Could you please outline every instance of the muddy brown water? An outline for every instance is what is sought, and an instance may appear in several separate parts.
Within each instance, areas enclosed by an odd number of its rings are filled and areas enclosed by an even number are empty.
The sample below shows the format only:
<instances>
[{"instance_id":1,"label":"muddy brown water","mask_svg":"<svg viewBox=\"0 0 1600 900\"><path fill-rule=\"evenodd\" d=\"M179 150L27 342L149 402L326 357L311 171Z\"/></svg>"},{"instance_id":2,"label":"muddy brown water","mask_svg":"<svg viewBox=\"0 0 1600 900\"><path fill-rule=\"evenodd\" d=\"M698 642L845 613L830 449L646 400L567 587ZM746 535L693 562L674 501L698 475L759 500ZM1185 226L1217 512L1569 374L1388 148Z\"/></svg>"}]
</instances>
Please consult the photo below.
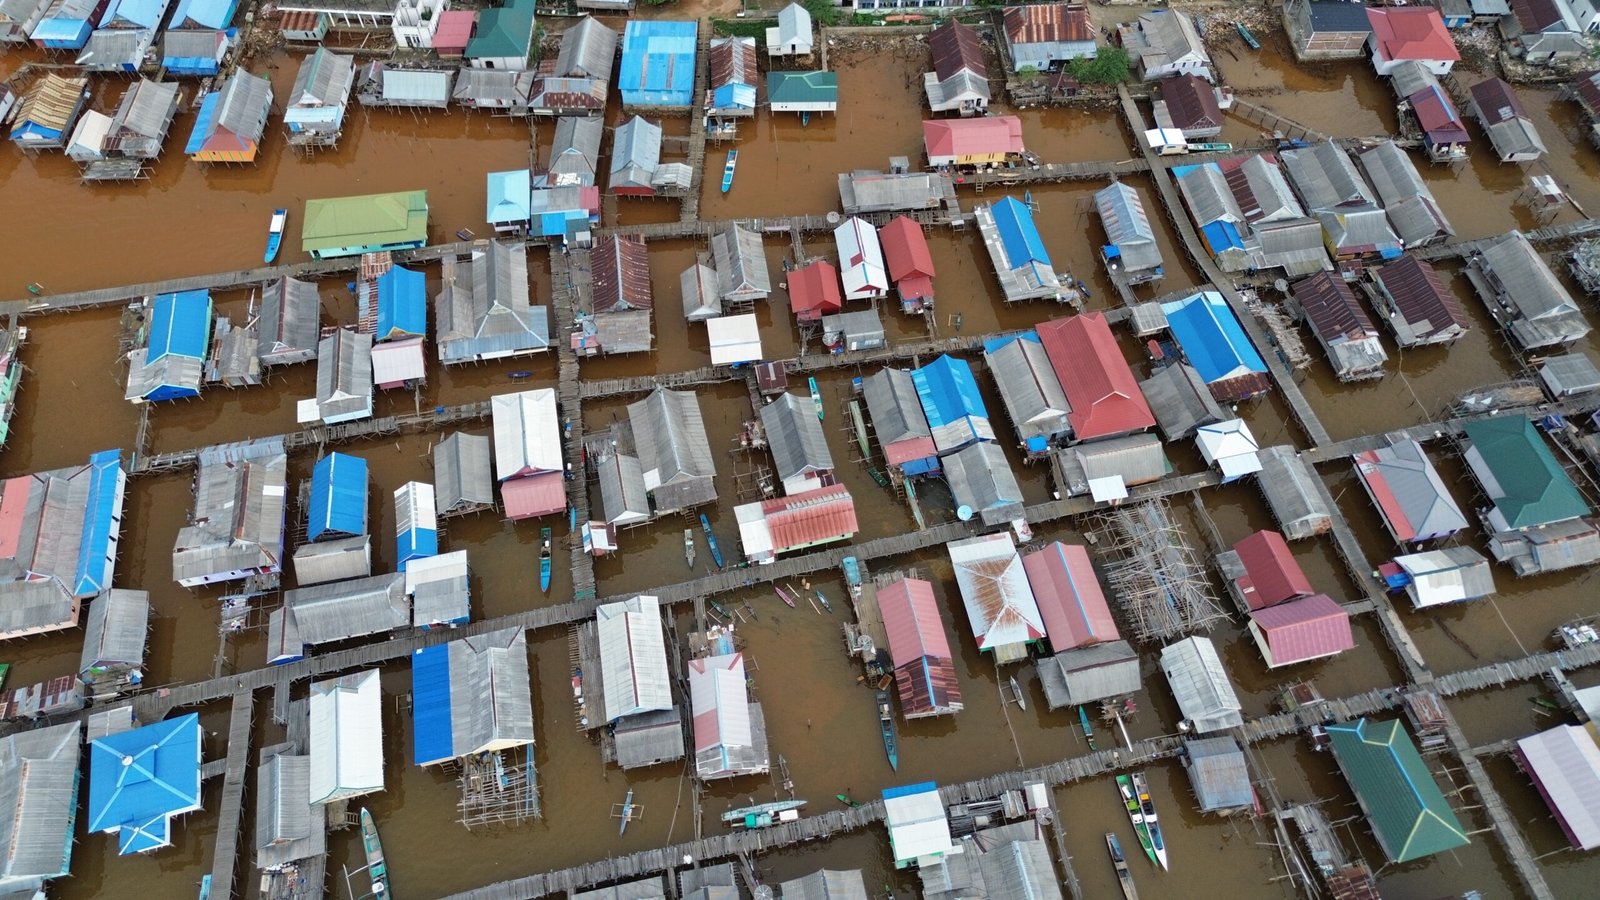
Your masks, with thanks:
<instances>
[{"instance_id":1,"label":"muddy brown water","mask_svg":"<svg viewBox=\"0 0 1600 900\"><path fill-rule=\"evenodd\" d=\"M297 214L308 197L427 187L435 241L482 224L483 172L523 166L548 151L548 131L491 115L387 113L356 108L339 149L306 159L287 152L275 123L257 166L204 169L180 157L193 114L180 115L152 180L136 185L84 187L65 158L0 152L0 191L31 216L0 259L0 295L13 296L30 280L65 291L255 265L268 212L281 204ZM912 780L954 781L1085 752L1074 715L1046 710L1033 673L1014 669L1030 700L1027 712L1001 703L1000 677L973 646L943 548L878 562L875 571L913 567L933 579L967 707L955 717L901 725L901 771L884 760L871 699L843 651L839 617L783 607L766 587L731 593L728 604L750 603L761 617L741 630L772 741L812 812ZM671 765L627 774L606 767L572 720L566 635L558 630L531 636L543 821L470 832L455 823L456 783L411 765L407 664L384 667L387 791L371 798L398 884L407 895L429 896L694 836L689 784ZM737 186L725 196L707 179L702 219L819 213L837 207L837 171L886 166L888 155L920 156L920 54L840 59L844 108L803 128L795 118L762 116L741 136ZM24 357L29 369L0 469L6 476L80 463L92 450L132 446L140 411L123 401L116 309L36 319ZM170 547L191 503L189 472L139 478L130 483L117 581L152 592L149 683L196 681L222 670L261 666L264 634L255 630L218 644L218 589L184 590L171 581ZM1392 355L1387 379L1364 387L1337 384L1308 335L1315 362L1300 384L1335 438L1426 421L1460 389L1513 376L1517 363L1460 276L1450 280L1477 328L1455 347ZM1268 832L1255 823L1200 817L1180 765L1149 769L1175 861L1172 875L1135 864L1135 878L1147 896L1291 897ZM1593 603L1589 572L1520 580L1497 570L1498 596L1481 604L1401 615L1435 672L1454 671L1547 645L1551 628ZM1342 135L1392 130L1393 98L1363 62L1299 70L1270 46L1256 59L1219 58L1228 82L1280 92L1250 98ZM52 889L56 897L190 896L210 864L219 790L211 783L204 810L177 823L174 848L143 858L119 858L109 838L79 835L72 876ZM158 452L282 432L294 426L294 401L314 389L312 367L281 369L263 388L208 390L200 400L151 410L152 449ZM488 514L444 522L444 545L471 550L473 618L490 618L570 598L570 574L559 564L548 596L536 590L537 523L512 524ZM1397 683L1403 672L1370 619L1356 621L1356 651L1287 671L1267 671L1237 614L1211 631L1250 715L1266 713L1284 683L1312 677L1329 697ZM933 232L938 335L1026 328L1065 309L1001 303L976 234ZM676 278L706 247L682 240L650 246L657 304L655 353L583 362L586 379L688 371L710 363L703 329L683 322ZM1096 258L1103 235L1088 205L1095 183L1034 188L1041 234L1058 267L1091 285L1091 309L1118 304ZM1478 157L1463 170L1423 169L1461 237L1487 236L1532 222L1513 202L1524 175ZM1494 898L1521 896L1507 863L1484 834L1467 851L1381 871L1385 897L1427 899L1475 888ZM379 395L379 415L478 400L511 388L554 386L555 356L546 356L445 370L433 363L423 390ZM772 463L765 451L735 451L734 437L751 412L742 385L698 388L718 471L719 502L706 509L728 554L737 549L731 508L741 500L742 474ZM1115 891L1101 836L1110 830L1132 839L1111 787L1100 781L1059 789L1067 851L1090 898ZM842 425L854 371L822 375L828 445L858 504L862 541L911 527L905 503L867 478ZM1559 897L1582 896L1600 864L1569 851L1525 777L1495 758L1489 768ZM343 448L370 461L375 571L394 567L392 491L408 479L430 480L430 434L368 440ZM674 518L623 532L625 552L596 564L601 595L640 591L688 577L680 533L690 520ZM863 867L869 887L913 891L915 878L893 869L881 828L761 856L758 866L774 882L824 867ZM1121 122L1109 112L1021 111L1028 145L1047 160L1125 159L1133 155ZM1583 206L1600 209L1600 158L1583 141L1574 110L1545 91L1521 91L1552 152L1549 165ZM1287 800L1323 800L1338 819L1357 817L1353 797L1327 756L1297 738L1264 745L1258 755ZM1528 685L1452 701L1473 743L1489 743L1551 725ZM7 646L13 683L26 684L74 671L82 635L71 631ZM1396 552L1346 463L1320 469L1373 565ZM1204 506L1226 544L1273 523L1255 487L1235 484L1205 493ZM1134 740L1174 732L1179 718L1150 647L1129 733ZM1150 209L1167 262L1167 279L1141 298L1199 285L1145 175L1130 179ZM1292 545L1315 587L1340 598L1358 593L1326 536ZM769 780L748 777L706 791L704 830L716 834L721 810L775 796ZM768 356L797 353L801 342L781 289L757 311ZM1275 393L1239 409L1264 443L1304 443ZM1050 497L1048 473L1003 443L1029 503ZM341 278L320 284L326 322L353 322L355 305ZM675 220L677 204L626 200L617 205L623 223ZM632 787L645 814L619 839L608 809ZM331 836L330 872L357 863L360 842L350 830ZM599 430L625 412L626 398L587 404L582 427ZM927 337L927 322L882 309L892 341ZM201 708L209 756L220 754L227 704ZM1435 457L1463 507L1473 500L1461 463L1444 452ZM548 257L530 253L533 301L549 299ZM1358 819L1340 832L1368 860L1382 857ZM218 310L239 320L252 302L248 291L217 293ZM1088 521L1041 527L1039 539L1082 540ZM821 572L807 582L845 608L839 574ZM776 283L792 245L772 236L764 244ZM286 91L297 60L278 54L266 71ZM1198 456L1187 445L1168 450L1178 473L1199 470ZM1010 433L989 378L979 377L998 432ZM1198 545L1202 528L1182 502L1173 515ZM1484 825L1469 792L1454 801L1472 828ZM266 716L257 715L256 746L282 739ZM963 205L1022 191L962 189ZM836 255L827 234L805 239L808 255ZM1143 347L1123 333L1123 353L1144 372ZM284 259L299 260L297 217L292 214ZM1254 138L1256 129L1231 119L1223 140ZM310 456L291 460L291 485L309 476ZM30 57L0 55L0 73ZM929 523L951 517L929 500ZM437 289L438 267L426 268L430 295ZM561 551L573 537L554 522Z\"/></svg>"}]
</instances>

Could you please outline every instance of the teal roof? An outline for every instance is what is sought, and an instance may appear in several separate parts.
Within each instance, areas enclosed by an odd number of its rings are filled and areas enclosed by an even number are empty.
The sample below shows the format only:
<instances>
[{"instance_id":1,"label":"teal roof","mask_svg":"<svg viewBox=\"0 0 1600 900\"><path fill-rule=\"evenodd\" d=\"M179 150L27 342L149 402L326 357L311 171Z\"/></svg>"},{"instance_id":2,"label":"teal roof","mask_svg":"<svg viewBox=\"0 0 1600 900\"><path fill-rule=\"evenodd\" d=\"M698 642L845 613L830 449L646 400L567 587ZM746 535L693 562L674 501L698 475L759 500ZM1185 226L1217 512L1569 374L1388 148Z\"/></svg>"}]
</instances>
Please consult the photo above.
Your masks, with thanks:
<instances>
[{"instance_id":1,"label":"teal roof","mask_svg":"<svg viewBox=\"0 0 1600 900\"><path fill-rule=\"evenodd\" d=\"M1589 515L1590 509L1529 419L1524 416L1505 415L1465 425L1466 436L1497 484L1501 495L1494 499L1495 506L1511 529L1522 529Z\"/></svg>"},{"instance_id":2,"label":"teal roof","mask_svg":"<svg viewBox=\"0 0 1600 900\"><path fill-rule=\"evenodd\" d=\"M814 71L806 72L776 71L768 73L768 94L770 103L809 103L828 102L837 103L839 94L838 76L836 72Z\"/></svg>"},{"instance_id":3,"label":"teal roof","mask_svg":"<svg viewBox=\"0 0 1600 900\"><path fill-rule=\"evenodd\" d=\"M531 175L528 169L487 173L487 186L486 221L494 225L529 221L531 214Z\"/></svg>"},{"instance_id":4,"label":"teal roof","mask_svg":"<svg viewBox=\"0 0 1600 900\"><path fill-rule=\"evenodd\" d=\"M1399 720L1380 722L1363 719L1356 722L1328 725L1327 730L1336 760L1360 802L1377 839L1391 862L1403 863L1469 844L1469 839Z\"/></svg>"},{"instance_id":5,"label":"teal roof","mask_svg":"<svg viewBox=\"0 0 1600 900\"><path fill-rule=\"evenodd\" d=\"M535 19L535 0L511 0L505 6L483 10L479 15L475 35L466 47L465 55L467 59L514 57L528 58L532 47Z\"/></svg>"}]
</instances>

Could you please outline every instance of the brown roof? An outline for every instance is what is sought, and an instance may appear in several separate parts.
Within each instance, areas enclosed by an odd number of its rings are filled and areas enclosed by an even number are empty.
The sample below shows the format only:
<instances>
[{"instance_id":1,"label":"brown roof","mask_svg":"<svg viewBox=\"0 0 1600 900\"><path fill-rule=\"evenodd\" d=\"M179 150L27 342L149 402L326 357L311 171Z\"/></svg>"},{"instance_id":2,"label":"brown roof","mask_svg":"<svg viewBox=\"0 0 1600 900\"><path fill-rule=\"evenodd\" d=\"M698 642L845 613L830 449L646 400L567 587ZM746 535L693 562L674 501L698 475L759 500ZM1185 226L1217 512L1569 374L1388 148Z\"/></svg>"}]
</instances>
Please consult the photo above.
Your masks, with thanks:
<instances>
[{"instance_id":1,"label":"brown roof","mask_svg":"<svg viewBox=\"0 0 1600 900\"><path fill-rule=\"evenodd\" d=\"M956 20L949 20L930 33L929 44L935 73L941 82L966 69L983 78L988 78L986 59L982 42L975 29Z\"/></svg>"},{"instance_id":2,"label":"brown roof","mask_svg":"<svg viewBox=\"0 0 1600 900\"><path fill-rule=\"evenodd\" d=\"M1429 263L1410 256L1405 256L1397 261L1383 266L1377 273L1377 277L1394 302L1404 320L1409 324L1428 323L1429 331L1417 335L1419 339L1425 339L1454 325L1464 329L1470 328L1470 324L1453 294L1447 290L1437 272Z\"/></svg>"},{"instance_id":3,"label":"brown roof","mask_svg":"<svg viewBox=\"0 0 1600 900\"><path fill-rule=\"evenodd\" d=\"M1511 0L1510 7L1524 33L1539 33L1553 25L1563 22L1561 11L1555 0Z\"/></svg>"},{"instance_id":4,"label":"brown roof","mask_svg":"<svg viewBox=\"0 0 1600 900\"><path fill-rule=\"evenodd\" d=\"M1183 74L1160 81L1161 98L1165 101L1174 127L1181 130L1210 127L1222 127L1223 119L1212 85L1204 79L1194 75Z\"/></svg>"},{"instance_id":5,"label":"brown roof","mask_svg":"<svg viewBox=\"0 0 1600 900\"><path fill-rule=\"evenodd\" d=\"M313 32L317 27L322 14L309 10L294 10L283 12L279 27L281 31Z\"/></svg>"},{"instance_id":6,"label":"brown roof","mask_svg":"<svg viewBox=\"0 0 1600 900\"><path fill-rule=\"evenodd\" d=\"M1492 78L1474 85L1471 89L1471 95L1485 127L1518 118L1526 119L1527 115L1512 87L1506 82L1498 78Z\"/></svg>"},{"instance_id":7,"label":"brown roof","mask_svg":"<svg viewBox=\"0 0 1600 900\"><path fill-rule=\"evenodd\" d=\"M654 306L647 249L642 237L606 235L596 239L591 255L591 264L593 284L593 312L600 313L630 309L648 309Z\"/></svg>"},{"instance_id":8,"label":"brown roof","mask_svg":"<svg viewBox=\"0 0 1600 900\"><path fill-rule=\"evenodd\" d=\"M1042 4L1006 8L1003 13L1005 30L1009 41L1022 44L1041 43L1094 41L1095 33L1086 7L1074 4Z\"/></svg>"},{"instance_id":9,"label":"brown roof","mask_svg":"<svg viewBox=\"0 0 1600 900\"><path fill-rule=\"evenodd\" d=\"M1600 72L1589 72L1579 77L1573 84L1579 102L1591 117L1600 114Z\"/></svg>"},{"instance_id":10,"label":"brown roof","mask_svg":"<svg viewBox=\"0 0 1600 900\"><path fill-rule=\"evenodd\" d=\"M714 89L735 83L754 85L757 79L757 59L754 44L736 39L727 39L709 49L710 88Z\"/></svg>"},{"instance_id":11,"label":"brown roof","mask_svg":"<svg viewBox=\"0 0 1600 900\"><path fill-rule=\"evenodd\" d=\"M1321 272L1293 284L1292 296L1301 305L1308 321L1324 340L1329 341L1342 337L1360 337L1377 333L1373 323L1341 276L1331 272Z\"/></svg>"}]
</instances>

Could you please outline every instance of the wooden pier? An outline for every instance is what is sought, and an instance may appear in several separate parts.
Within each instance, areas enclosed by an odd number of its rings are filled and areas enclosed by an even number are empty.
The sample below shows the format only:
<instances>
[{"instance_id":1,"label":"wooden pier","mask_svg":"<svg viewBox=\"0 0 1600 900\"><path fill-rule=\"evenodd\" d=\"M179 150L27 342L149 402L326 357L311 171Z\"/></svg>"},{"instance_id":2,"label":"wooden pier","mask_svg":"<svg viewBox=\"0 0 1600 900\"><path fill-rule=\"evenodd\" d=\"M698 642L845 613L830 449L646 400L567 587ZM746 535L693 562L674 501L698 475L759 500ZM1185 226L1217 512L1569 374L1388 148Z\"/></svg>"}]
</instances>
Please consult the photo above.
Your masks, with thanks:
<instances>
[{"instance_id":1,"label":"wooden pier","mask_svg":"<svg viewBox=\"0 0 1600 900\"><path fill-rule=\"evenodd\" d=\"M230 721L226 760L211 874L212 880L212 897L224 900L244 894L236 889L235 877L238 866L238 853L242 833L243 799L250 752L254 697L253 691L247 689L234 692Z\"/></svg>"},{"instance_id":2,"label":"wooden pier","mask_svg":"<svg viewBox=\"0 0 1600 900\"><path fill-rule=\"evenodd\" d=\"M567 500L580 528L588 523L590 511L587 484L582 472L583 396L578 360L567 346L557 347L558 357L558 379L557 392L561 410L566 458L576 473L566 481ZM573 267L569 254L551 252L550 257L552 284L551 306L556 326L555 333L562 342L573 332L579 298L572 279ZM586 551L580 534L568 534L569 553L573 584L573 597L580 600L595 597L596 585L592 555ZM571 251L580 272L589 269L588 250Z\"/></svg>"},{"instance_id":3,"label":"wooden pier","mask_svg":"<svg viewBox=\"0 0 1600 900\"><path fill-rule=\"evenodd\" d=\"M1329 136L1262 106L1247 101L1236 95L1228 112L1241 119L1280 134L1286 138L1298 138L1317 143L1329 140Z\"/></svg>"},{"instance_id":4,"label":"wooden pier","mask_svg":"<svg viewBox=\"0 0 1600 900\"><path fill-rule=\"evenodd\" d=\"M1572 241L1600 235L1600 219L1587 218L1561 225L1551 226L1524 232L1525 237L1536 246ZM1409 251L1411 255L1423 260L1434 261L1468 258L1478 252L1490 239L1445 242Z\"/></svg>"}]
</instances>

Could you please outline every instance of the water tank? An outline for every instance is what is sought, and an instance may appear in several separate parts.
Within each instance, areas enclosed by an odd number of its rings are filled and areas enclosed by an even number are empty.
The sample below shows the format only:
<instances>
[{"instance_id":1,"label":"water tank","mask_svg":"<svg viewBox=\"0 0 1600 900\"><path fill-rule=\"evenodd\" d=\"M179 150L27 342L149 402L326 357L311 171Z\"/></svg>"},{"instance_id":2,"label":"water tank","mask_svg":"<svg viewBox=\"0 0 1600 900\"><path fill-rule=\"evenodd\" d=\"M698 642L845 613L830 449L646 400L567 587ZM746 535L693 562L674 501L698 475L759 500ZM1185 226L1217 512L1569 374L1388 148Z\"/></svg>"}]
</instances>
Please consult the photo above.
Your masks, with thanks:
<instances>
[{"instance_id":1,"label":"water tank","mask_svg":"<svg viewBox=\"0 0 1600 900\"><path fill-rule=\"evenodd\" d=\"M962 521L970 521L974 515L974 511L970 506L964 505L959 505L956 511L958 519Z\"/></svg>"}]
</instances>

